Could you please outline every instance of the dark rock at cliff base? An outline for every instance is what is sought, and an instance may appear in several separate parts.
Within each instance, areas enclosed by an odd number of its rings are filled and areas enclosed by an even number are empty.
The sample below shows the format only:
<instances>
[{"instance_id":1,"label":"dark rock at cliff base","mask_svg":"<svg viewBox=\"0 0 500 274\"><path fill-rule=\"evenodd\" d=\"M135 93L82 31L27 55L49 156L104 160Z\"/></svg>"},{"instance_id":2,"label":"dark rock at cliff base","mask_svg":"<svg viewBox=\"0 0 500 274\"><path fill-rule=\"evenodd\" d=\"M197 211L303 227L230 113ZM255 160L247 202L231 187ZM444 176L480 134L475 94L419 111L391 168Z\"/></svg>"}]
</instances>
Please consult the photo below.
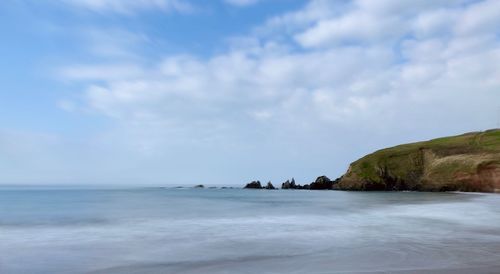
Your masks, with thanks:
<instances>
[{"instance_id":1,"label":"dark rock at cliff base","mask_svg":"<svg viewBox=\"0 0 500 274\"><path fill-rule=\"evenodd\" d=\"M310 189L313 190L318 190L335 189L335 185L340 182L340 178L337 179L332 181L326 176L320 176L314 182L310 184Z\"/></svg>"},{"instance_id":2,"label":"dark rock at cliff base","mask_svg":"<svg viewBox=\"0 0 500 274\"><path fill-rule=\"evenodd\" d=\"M270 190L275 189L276 189L270 181L269 181L266 186L265 189L272 189Z\"/></svg>"},{"instance_id":3,"label":"dark rock at cliff base","mask_svg":"<svg viewBox=\"0 0 500 274\"><path fill-rule=\"evenodd\" d=\"M248 189L262 189L262 186L260 181L253 181L249 183L243 188Z\"/></svg>"},{"instance_id":4,"label":"dark rock at cliff base","mask_svg":"<svg viewBox=\"0 0 500 274\"><path fill-rule=\"evenodd\" d=\"M319 176L314 182L310 184L310 189L314 190L325 189L331 189L332 185L333 185L331 180L328 177L324 176Z\"/></svg>"}]
</instances>

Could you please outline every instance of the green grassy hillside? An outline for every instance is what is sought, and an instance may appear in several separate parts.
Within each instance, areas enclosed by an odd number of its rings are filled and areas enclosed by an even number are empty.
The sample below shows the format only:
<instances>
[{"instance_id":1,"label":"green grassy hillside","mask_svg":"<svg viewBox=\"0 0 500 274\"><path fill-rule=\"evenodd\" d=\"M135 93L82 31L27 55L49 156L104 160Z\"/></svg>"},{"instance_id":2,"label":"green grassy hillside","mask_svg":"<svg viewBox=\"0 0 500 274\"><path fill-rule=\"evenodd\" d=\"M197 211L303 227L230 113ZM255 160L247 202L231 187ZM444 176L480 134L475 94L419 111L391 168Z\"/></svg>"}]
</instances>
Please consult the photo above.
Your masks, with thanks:
<instances>
[{"instance_id":1,"label":"green grassy hillside","mask_svg":"<svg viewBox=\"0 0 500 274\"><path fill-rule=\"evenodd\" d=\"M469 191L496 192L500 191L500 128L483 132L475 132L456 136L441 138L423 142L407 144L380 150L364 157L351 164L348 171L342 178L336 188L348 190L406 190L429 191Z\"/></svg>"}]
</instances>

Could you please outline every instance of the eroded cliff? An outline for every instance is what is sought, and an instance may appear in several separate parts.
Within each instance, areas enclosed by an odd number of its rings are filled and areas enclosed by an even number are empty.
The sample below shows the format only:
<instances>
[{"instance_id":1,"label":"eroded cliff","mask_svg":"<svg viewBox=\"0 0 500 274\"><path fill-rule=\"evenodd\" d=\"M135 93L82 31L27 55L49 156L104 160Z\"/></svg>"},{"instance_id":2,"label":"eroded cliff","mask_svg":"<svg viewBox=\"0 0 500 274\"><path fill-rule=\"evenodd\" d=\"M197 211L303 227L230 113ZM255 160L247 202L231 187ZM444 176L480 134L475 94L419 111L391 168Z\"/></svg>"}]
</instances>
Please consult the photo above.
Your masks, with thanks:
<instances>
[{"instance_id":1,"label":"eroded cliff","mask_svg":"<svg viewBox=\"0 0 500 274\"><path fill-rule=\"evenodd\" d=\"M402 145L377 151L362 158L352 163L346 173L336 186L337 189L350 190L405 190L428 191L467 191L490 192L500 192L500 129L476 132L456 136L441 138L423 142Z\"/></svg>"}]
</instances>

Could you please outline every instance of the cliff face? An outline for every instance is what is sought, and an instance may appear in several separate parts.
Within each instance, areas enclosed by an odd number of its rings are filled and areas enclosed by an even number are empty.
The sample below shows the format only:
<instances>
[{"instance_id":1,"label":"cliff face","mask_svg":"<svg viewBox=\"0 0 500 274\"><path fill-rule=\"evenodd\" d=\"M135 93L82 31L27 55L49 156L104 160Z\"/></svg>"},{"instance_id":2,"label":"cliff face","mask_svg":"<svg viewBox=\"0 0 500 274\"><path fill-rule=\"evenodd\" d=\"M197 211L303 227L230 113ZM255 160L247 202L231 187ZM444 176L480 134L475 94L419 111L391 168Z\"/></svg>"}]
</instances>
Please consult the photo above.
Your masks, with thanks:
<instances>
[{"instance_id":1,"label":"cliff face","mask_svg":"<svg viewBox=\"0 0 500 274\"><path fill-rule=\"evenodd\" d=\"M352 163L347 172L336 186L337 189L350 190L405 190L428 191L467 191L490 192L500 192L500 128L483 132L476 132L450 137L441 138L428 141L402 145L377 151L362 158Z\"/></svg>"}]
</instances>

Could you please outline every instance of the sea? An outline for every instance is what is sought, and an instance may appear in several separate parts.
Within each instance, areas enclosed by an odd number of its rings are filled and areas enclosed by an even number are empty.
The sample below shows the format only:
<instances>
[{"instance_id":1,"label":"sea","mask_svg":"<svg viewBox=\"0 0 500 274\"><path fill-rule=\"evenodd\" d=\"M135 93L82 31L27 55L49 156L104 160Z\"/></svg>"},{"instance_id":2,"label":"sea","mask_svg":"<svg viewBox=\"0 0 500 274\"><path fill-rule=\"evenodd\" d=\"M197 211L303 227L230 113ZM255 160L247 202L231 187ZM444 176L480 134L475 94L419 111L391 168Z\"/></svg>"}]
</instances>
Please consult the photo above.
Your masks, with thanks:
<instances>
[{"instance_id":1,"label":"sea","mask_svg":"<svg viewBox=\"0 0 500 274\"><path fill-rule=\"evenodd\" d=\"M358 192L291 190L277 190L174 188L86 188L2 187L0 191L0 273L186 273L246 273L250 274L275 273L500 273L500 194L491 194L393 192Z\"/></svg>"}]
</instances>

